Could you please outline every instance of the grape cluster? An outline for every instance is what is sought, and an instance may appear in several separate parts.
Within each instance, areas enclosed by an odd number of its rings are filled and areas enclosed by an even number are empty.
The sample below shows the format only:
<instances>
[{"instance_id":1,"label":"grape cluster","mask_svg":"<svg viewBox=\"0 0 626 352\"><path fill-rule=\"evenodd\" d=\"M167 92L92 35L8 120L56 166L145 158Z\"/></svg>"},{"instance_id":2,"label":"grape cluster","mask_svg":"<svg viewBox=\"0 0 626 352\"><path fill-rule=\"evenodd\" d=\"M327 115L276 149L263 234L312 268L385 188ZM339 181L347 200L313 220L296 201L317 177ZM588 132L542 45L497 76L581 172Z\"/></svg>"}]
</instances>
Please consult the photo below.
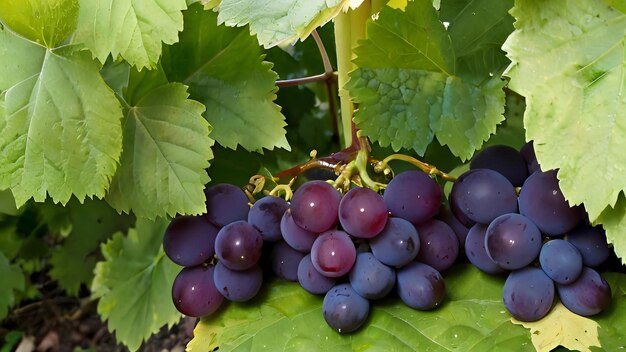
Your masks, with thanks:
<instances>
[{"instance_id":1,"label":"grape cluster","mask_svg":"<svg viewBox=\"0 0 626 352\"><path fill-rule=\"evenodd\" d=\"M557 296L566 307L573 312L585 316L597 314L611 303L611 291L608 284L593 267L600 265L609 257L610 252L603 229L589 225L584 209L579 206L571 207L564 197L559 187L556 170L542 171L535 158L532 142L527 144L519 151L507 146L495 146L487 148L475 156L470 165L470 170L461 175L452 187L449 198L452 217L460 224L459 231L466 234L463 246L467 257L471 263L484 272L492 274L508 273L503 292L503 300L508 311L516 318L523 321L537 321L549 312ZM521 186L518 196L515 189Z\"/></svg>"}]
</instances>

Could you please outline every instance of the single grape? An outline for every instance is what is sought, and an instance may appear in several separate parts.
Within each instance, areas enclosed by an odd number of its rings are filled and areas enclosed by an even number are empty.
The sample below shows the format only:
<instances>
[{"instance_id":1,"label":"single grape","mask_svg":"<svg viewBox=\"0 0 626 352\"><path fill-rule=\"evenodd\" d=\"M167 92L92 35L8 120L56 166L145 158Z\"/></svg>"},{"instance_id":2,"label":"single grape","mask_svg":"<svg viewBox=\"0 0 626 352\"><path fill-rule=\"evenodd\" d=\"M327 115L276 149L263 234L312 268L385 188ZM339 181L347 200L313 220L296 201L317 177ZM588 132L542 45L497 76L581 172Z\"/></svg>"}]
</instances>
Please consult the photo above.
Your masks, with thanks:
<instances>
[{"instance_id":1,"label":"single grape","mask_svg":"<svg viewBox=\"0 0 626 352\"><path fill-rule=\"evenodd\" d=\"M445 296L445 286L443 278L437 270L426 264L415 262L414 261L397 271L397 291L402 301L410 307L419 310L428 310L436 308L442 303Z\"/></svg>"},{"instance_id":2,"label":"single grape","mask_svg":"<svg viewBox=\"0 0 626 352\"><path fill-rule=\"evenodd\" d=\"M554 301L555 293L554 283L540 268L532 267L528 267L511 272L504 283L503 296L504 305L512 316L521 321L536 321L542 318L548 313L552 306Z\"/></svg>"},{"instance_id":3,"label":"single grape","mask_svg":"<svg viewBox=\"0 0 626 352\"><path fill-rule=\"evenodd\" d=\"M569 284L573 282L578 278L582 271L583 265L583 260L581 255L575 246L564 240L560 239L555 239L544 243L540 252L539 260L541 267L548 276L554 281L559 284Z\"/></svg>"},{"instance_id":4,"label":"single grape","mask_svg":"<svg viewBox=\"0 0 626 352\"><path fill-rule=\"evenodd\" d=\"M214 267L195 266L191 267L183 268L175 278L172 288L172 294L173 302L178 311L185 315L192 317L198 317L210 315L218 309L222 303L224 298L217 289L214 283Z\"/></svg>"},{"instance_id":5,"label":"single grape","mask_svg":"<svg viewBox=\"0 0 626 352\"><path fill-rule=\"evenodd\" d=\"M488 226L485 238L485 246L488 256L499 266L507 270L515 270L520 269L531 263L536 259L540 252L542 244L542 237L539 230L532 221L520 214L512 213L499 216Z\"/></svg>"},{"instance_id":6,"label":"single grape","mask_svg":"<svg viewBox=\"0 0 626 352\"><path fill-rule=\"evenodd\" d=\"M520 150L520 152L526 163L529 176L530 175L537 171L541 171L540 167L535 154L533 142L531 141L524 144Z\"/></svg>"},{"instance_id":7,"label":"single grape","mask_svg":"<svg viewBox=\"0 0 626 352\"><path fill-rule=\"evenodd\" d=\"M206 203L207 211L206 215L208 220L216 226L221 227L238 220L246 220L250 208L248 204L249 201L242 189L230 184L217 184L213 186L205 189Z\"/></svg>"},{"instance_id":8,"label":"single grape","mask_svg":"<svg viewBox=\"0 0 626 352\"><path fill-rule=\"evenodd\" d=\"M410 222L401 218L389 218L385 227L379 235L369 241L370 248L373 254L378 260L387 265L395 267L402 267L410 262L416 257L420 247L420 240L416 229Z\"/></svg>"},{"instance_id":9,"label":"single grape","mask_svg":"<svg viewBox=\"0 0 626 352\"><path fill-rule=\"evenodd\" d=\"M287 210L282 217L280 227L283 238L288 245L297 250L304 253L310 252L313 243L320 234L305 230L296 225L291 214L291 210Z\"/></svg>"},{"instance_id":10,"label":"single grape","mask_svg":"<svg viewBox=\"0 0 626 352\"><path fill-rule=\"evenodd\" d=\"M231 301L241 302L250 300L256 296L262 286L263 276L260 266L256 265L249 269L241 271L229 269L220 262L218 262L215 267L214 280L217 290L226 298Z\"/></svg>"},{"instance_id":11,"label":"single grape","mask_svg":"<svg viewBox=\"0 0 626 352\"><path fill-rule=\"evenodd\" d=\"M292 248L286 243L283 241L279 241L273 247L271 253L272 269L275 275L283 279L290 281L297 281L297 275L298 266L305 254Z\"/></svg>"},{"instance_id":12,"label":"single grape","mask_svg":"<svg viewBox=\"0 0 626 352\"><path fill-rule=\"evenodd\" d=\"M358 254L354 265L349 274L350 286L361 296L368 299L379 299L385 297L394 287L396 279L396 275L395 270L390 267L385 265L375 258L372 253L363 252Z\"/></svg>"},{"instance_id":13,"label":"single grape","mask_svg":"<svg viewBox=\"0 0 626 352\"><path fill-rule=\"evenodd\" d=\"M443 221L433 219L416 226L417 231L420 239L420 248L416 260L429 265L441 272L449 268L454 264L459 252L459 242L453 230Z\"/></svg>"},{"instance_id":14,"label":"single grape","mask_svg":"<svg viewBox=\"0 0 626 352\"><path fill-rule=\"evenodd\" d=\"M491 259L487 253L485 245L485 237L487 229L487 225L480 224L476 224L469 230L465 244L465 252L468 259L472 264L482 271L491 274L503 273L505 270L499 266Z\"/></svg>"},{"instance_id":15,"label":"single grape","mask_svg":"<svg viewBox=\"0 0 626 352\"><path fill-rule=\"evenodd\" d=\"M533 221L542 232L550 236L559 236L564 234L574 228L581 218L581 212L579 207L570 207L560 190L556 176L556 170L552 170L547 172L536 172L529 176L522 187L519 197L519 212Z\"/></svg>"},{"instance_id":16,"label":"single grape","mask_svg":"<svg viewBox=\"0 0 626 352\"><path fill-rule=\"evenodd\" d=\"M214 246L216 237L219 229L212 224L203 216L179 216L171 221L165 232L163 240L163 247L166 254L174 263L183 266L196 266L212 258L215 254Z\"/></svg>"},{"instance_id":17,"label":"single grape","mask_svg":"<svg viewBox=\"0 0 626 352\"><path fill-rule=\"evenodd\" d=\"M314 294L324 294L329 291L332 287L336 285L336 279L325 276L319 273L315 268L311 260L311 255L307 254L301 261L298 266L297 275L299 284L308 292Z\"/></svg>"},{"instance_id":18,"label":"single grape","mask_svg":"<svg viewBox=\"0 0 626 352\"><path fill-rule=\"evenodd\" d=\"M436 215L440 206L442 197L441 189L436 181L423 172L415 170L403 172L397 175L390 181L385 190L383 197L384 201L393 217L399 217L409 221L414 224L419 224L428 220Z\"/></svg>"},{"instance_id":19,"label":"single grape","mask_svg":"<svg viewBox=\"0 0 626 352\"><path fill-rule=\"evenodd\" d=\"M595 267L603 263L609 257L610 253L604 229L602 227L598 226L593 227L584 223L583 222L567 234L566 240L577 248L581 253L584 265L590 267Z\"/></svg>"},{"instance_id":20,"label":"single grape","mask_svg":"<svg viewBox=\"0 0 626 352\"><path fill-rule=\"evenodd\" d=\"M215 248L218 259L227 267L232 270L245 270L250 268L256 264L261 256L263 241L261 236L256 228L244 221L236 221L223 227L218 233L215 244Z\"/></svg>"},{"instance_id":21,"label":"single grape","mask_svg":"<svg viewBox=\"0 0 626 352\"><path fill-rule=\"evenodd\" d=\"M369 301L358 295L354 289L348 284L341 284L334 287L325 294L322 306L324 317L328 325L342 334L353 332L363 325L369 313Z\"/></svg>"},{"instance_id":22,"label":"single grape","mask_svg":"<svg viewBox=\"0 0 626 352\"><path fill-rule=\"evenodd\" d=\"M310 181L299 187L294 194L291 203L291 211L294 222L300 227L308 231L320 233L328 230L334 227L338 222L338 212L341 196L338 191L329 184L323 181Z\"/></svg>"},{"instance_id":23,"label":"single grape","mask_svg":"<svg viewBox=\"0 0 626 352\"><path fill-rule=\"evenodd\" d=\"M356 249L348 234L339 230L333 230L321 234L315 241L311 250L311 259L315 268L323 275L330 277L339 277L348 273L354 264L356 257Z\"/></svg>"},{"instance_id":24,"label":"single grape","mask_svg":"<svg viewBox=\"0 0 626 352\"><path fill-rule=\"evenodd\" d=\"M440 209L439 213L437 217L441 220L448 224L453 230L458 239L460 248L463 249L465 245L466 238L471 227L471 226L467 227L455 216L449 207L442 205Z\"/></svg>"},{"instance_id":25,"label":"single grape","mask_svg":"<svg viewBox=\"0 0 626 352\"><path fill-rule=\"evenodd\" d=\"M248 223L254 226L260 233L264 241L277 241L282 239L280 225L281 219L286 210L289 208L289 204L284 199L273 196L266 196L255 202L248 214Z\"/></svg>"},{"instance_id":26,"label":"single grape","mask_svg":"<svg viewBox=\"0 0 626 352\"><path fill-rule=\"evenodd\" d=\"M580 277L573 283L566 285L557 284L557 290L562 303L571 311L582 316L589 316L597 314L601 312L611 304L611 289L609 285L603 277L598 272L591 268L584 266Z\"/></svg>"},{"instance_id":27,"label":"single grape","mask_svg":"<svg viewBox=\"0 0 626 352\"><path fill-rule=\"evenodd\" d=\"M385 226L388 216L388 211L383 199L379 194L372 190L367 188L356 187L347 192L341 200L339 208L339 219L343 230L355 237L364 238L372 238L379 234Z\"/></svg>"},{"instance_id":28,"label":"single grape","mask_svg":"<svg viewBox=\"0 0 626 352\"><path fill-rule=\"evenodd\" d=\"M509 213L513 213L517 211L517 195L514 186L503 176L497 172L489 169L473 169L462 174L455 182L451 190L450 197L450 206L455 214L459 213L473 221L483 224L488 224L498 216Z\"/></svg>"},{"instance_id":29,"label":"single grape","mask_svg":"<svg viewBox=\"0 0 626 352\"><path fill-rule=\"evenodd\" d=\"M479 168L490 169L498 172L507 178L513 185L517 187L521 186L528 175L527 165L521 153L509 146L503 145L493 145L482 150L474 156L470 164L470 169L477 169Z\"/></svg>"}]
</instances>

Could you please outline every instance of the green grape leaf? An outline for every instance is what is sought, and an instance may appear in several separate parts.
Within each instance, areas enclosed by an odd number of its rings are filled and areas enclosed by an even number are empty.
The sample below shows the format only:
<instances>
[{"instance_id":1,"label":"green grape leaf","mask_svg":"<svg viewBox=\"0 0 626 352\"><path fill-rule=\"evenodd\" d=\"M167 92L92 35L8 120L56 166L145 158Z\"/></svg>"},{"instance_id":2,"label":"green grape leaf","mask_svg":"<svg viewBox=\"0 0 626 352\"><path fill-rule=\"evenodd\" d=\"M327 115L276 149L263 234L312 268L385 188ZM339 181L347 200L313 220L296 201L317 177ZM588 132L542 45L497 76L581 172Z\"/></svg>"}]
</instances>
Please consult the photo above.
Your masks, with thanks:
<instances>
[{"instance_id":1,"label":"green grape leaf","mask_svg":"<svg viewBox=\"0 0 626 352\"><path fill-rule=\"evenodd\" d=\"M621 12L626 14L626 2L625 2L622 0L605 0L603 1Z\"/></svg>"},{"instance_id":2,"label":"green grape leaf","mask_svg":"<svg viewBox=\"0 0 626 352\"><path fill-rule=\"evenodd\" d=\"M626 346L626 336L624 332L626 328L626 275L622 273L614 273L606 273L602 274L610 286L612 293L612 303L605 311L592 318L599 324L598 332L599 338L602 348L590 348L594 351L618 351L622 349Z\"/></svg>"},{"instance_id":3,"label":"green grape leaf","mask_svg":"<svg viewBox=\"0 0 626 352\"><path fill-rule=\"evenodd\" d=\"M110 53L115 60L120 56L138 69L155 67L161 54L162 44L174 44L178 39L178 33L183 27L183 19L182 12L187 6L185 0L81 0L77 29L73 39L73 43L83 43L103 64Z\"/></svg>"},{"instance_id":4,"label":"green grape leaf","mask_svg":"<svg viewBox=\"0 0 626 352\"><path fill-rule=\"evenodd\" d=\"M209 160L213 158L211 150L214 141L209 138L210 126L202 116L205 106L188 98L187 87L178 83L163 84L157 83L155 87L151 78L139 77L142 73L131 75L126 97L132 105L127 109L124 121L124 137L121 164L112 182L106 199L116 210L127 212L133 211L137 216L149 218L172 216L178 214L198 214L206 212L204 192L204 186L209 180L206 170L209 166Z\"/></svg>"},{"instance_id":5,"label":"green grape leaf","mask_svg":"<svg viewBox=\"0 0 626 352\"><path fill-rule=\"evenodd\" d=\"M606 208L597 219L596 224L600 222L605 230L608 243L612 244L615 254L624 262L626 259L626 237L624 230L626 227L626 197L622 194L615 205L615 206Z\"/></svg>"},{"instance_id":6,"label":"green grape leaf","mask_svg":"<svg viewBox=\"0 0 626 352\"><path fill-rule=\"evenodd\" d=\"M5 0L0 2L0 20L14 31L27 38L37 43L45 46L49 48L54 48L74 31L76 27L79 8L79 4L78 0Z\"/></svg>"},{"instance_id":7,"label":"green grape leaf","mask_svg":"<svg viewBox=\"0 0 626 352\"><path fill-rule=\"evenodd\" d=\"M121 149L121 107L115 96L99 74L99 65L90 58L88 53L69 46L50 50L19 37L3 28L0 32L0 93L3 98L5 108L0 110L0 151L0 189L11 188L18 207L32 197L36 201L43 201L47 194L56 202L67 203L73 193L81 202L87 196L103 197L117 166Z\"/></svg>"},{"instance_id":8,"label":"green grape leaf","mask_svg":"<svg viewBox=\"0 0 626 352\"><path fill-rule=\"evenodd\" d=\"M171 286L180 268L166 257L161 246L163 234L168 222L162 219L152 222L139 218L135 229L130 229L125 237L122 233L117 233L100 248L105 260L96 264L95 275L91 289L93 298L99 298L98 311L103 320L108 320L108 327L111 332L115 331L116 339L133 351L137 350L145 339L165 325L171 326L180 320L181 315L175 308L171 300Z\"/></svg>"},{"instance_id":9,"label":"green grape leaf","mask_svg":"<svg viewBox=\"0 0 626 352\"><path fill-rule=\"evenodd\" d=\"M240 145L250 151L278 148L290 149L285 134L284 116L280 113L280 109L273 101L276 97L276 88L275 83L277 76L271 69L271 64L263 61L261 49L245 29L217 26L215 13L203 10L201 6L193 5L185 13L185 29L181 34L179 43L164 49L163 66L168 78L188 85L191 98L202 102L206 107L205 116L213 128L212 137L221 145L233 149Z\"/></svg>"},{"instance_id":10,"label":"green grape leaf","mask_svg":"<svg viewBox=\"0 0 626 352\"><path fill-rule=\"evenodd\" d=\"M368 39L361 42L355 50L357 57L354 61L358 68L351 73L347 87L353 100L360 104L354 120L360 130L384 147L390 146L395 150L409 147L422 156L435 136L442 145L447 145L453 154L466 161L489 137L503 119L505 96L503 90L504 82L499 78L506 59L498 46L510 31L506 24L510 19L506 2L496 7L485 5L485 1L473 1L465 2L468 9L454 5L460 1L441 2L442 12L450 22L448 31L440 20L431 1L417 0L408 3L404 11L387 7L383 8L377 20L369 21L367 27ZM491 27L496 33L489 33Z\"/></svg>"},{"instance_id":11,"label":"green grape leaf","mask_svg":"<svg viewBox=\"0 0 626 352\"><path fill-rule=\"evenodd\" d=\"M216 7L219 12L218 21L232 27L248 25L252 34L257 36L258 42L268 48L283 42L289 42L305 38L316 28L321 26L333 18L343 9L348 7L352 1L347 0L253 0L244 2L237 0L221 0L217 5L212 0L207 3L210 7Z\"/></svg>"},{"instance_id":12,"label":"green grape leaf","mask_svg":"<svg viewBox=\"0 0 626 352\"><path fill-rule=\"evenodd\" d=\"M624 52L626 25L626 14L616 11L600 0L582 2L576 1L557 0L548 2L536 1L517 1L512 13L517 19L515 31L503 46L512 62L506 73L511 79L509 87L526 97L527 108L524 119L527 140L534 140L535 152L542 169L560 169L558 174L560 189L571 204L584 204L591 221L595 220L607 205L614 206L620 192L626 190L626 178L622 177L626 169L626 102L622 91L626 81L626 57Z\"/></svg>"},{"instance_id":13,"label":"green grape leaf","mask_svg":"<svg viewBox=\"0 0 626 352\"><path fill-rule=\"evenodd\" d=\"M11 265L9 261L0 250L0 276L2 279L2 285L0 285L0 321L6 317L8 312L8 308L15 304L15 291L23 291L25 287L24 275L19 267L15 265Z\"/></svg>"},{"instance_id":14,"label":"green grape leaf","mask_svg":"<svg viewBox=\"0 0 626 352\"><path fill-rule=\"evenodd\" d=\"M105 202L101 200L86 200L84 204L80 204L76 200L72 200L64 208L57 205L50 205L59 209L71 224L71 232L61 245L53 250L50 261L52 267L49 273L50 277L58 282L59 286L65 290L69 295L77 295L82 284L90 285L94 275L93 271L95 267L100 244L110 237L114 232L128 229L131 219L127 216L120 216ZM82 265L77 265L78 260Z\"/></svg>"},{"instance_id":15,"label":"green grape leaf","mask_svg":"<svg viewBox=\"0 0 626 352\"><path fill-rule=\"evenodd\" d=\"M422 351L481 351L508 350L515 345L518 351L533 351L528 331L511 323L509 315L502 305L502 279L487 275L470 265L458 265L446 273L445 278L447 296L444 305L433 311L417 311L405 306L397 297L371 303L370 316L363 327L355 333L340 335L327 326L322 314L322 297L310 295L297 284L273 280L253 302L242 304L230 304L212 316L203 319L195 329L194 338L187 346L188 351L207 351L219 346L219 351Z\"/></svg>"}]
</instances>

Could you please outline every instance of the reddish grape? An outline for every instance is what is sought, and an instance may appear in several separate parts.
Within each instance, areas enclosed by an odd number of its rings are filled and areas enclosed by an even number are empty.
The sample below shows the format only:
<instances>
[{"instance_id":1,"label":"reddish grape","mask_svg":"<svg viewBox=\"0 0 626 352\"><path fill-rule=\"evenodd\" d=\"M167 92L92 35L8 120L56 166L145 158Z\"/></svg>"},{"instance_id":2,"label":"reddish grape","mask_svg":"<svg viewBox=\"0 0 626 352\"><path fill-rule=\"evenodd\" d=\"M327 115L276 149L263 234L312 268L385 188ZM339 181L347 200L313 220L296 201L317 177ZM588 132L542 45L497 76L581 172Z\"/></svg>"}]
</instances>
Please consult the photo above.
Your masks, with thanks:
<instances>
[{"instance_id":1,"label":"reddish grape","mask_svg":"<svg viewBox=\"0 0 626 352\"><path fill-rule=\"evenodd\" d=\"M338 220L338 212L341 196L338 191L329 184L323 181L311 181L300 186L293 196L291 203L291 211L294 222L300 227L306 230L319 233L329 230L337 224Z\"/></svg>"},{"instance_id":2,"label":"reddish grape","mask_svg":"<svg viewBox=\"0 0 626 352\"><path fill-rule=\"evenodd\" d=\"M244 221L236 221L223 227L218 233L215 244L215 248L218 259L227 267L232 270L245 270L250 268L256 264L261 256L263 241L261 236L256 228Z\"/></svg>"},{"instance_id":3,"label":"reddish grape","mask_svg":"<svg viewBox=\"0 0 626 352\"><path fill-rule=\"evenodd\" d=\"M371 189L356 187L347 192L341 200L339 208L339 220L344 230L353 236L361 238L372 238L379 234L385 226L388 216L388 211L382 197Z\"/></svg>"},{"instance_id":4,"label":"reddish grape","mask_svg":"<svg viewBox=\"0 0 626 352\"><path fill-rule=\"evenodd\" d=\"M172 294L173 302L178 311L188 316L194 317L198 317L210 315L218 309L223 301L223 297L217 289L214 283L214 267L195 266L184 268L177 276L174 281L172 288Z\"/></svg>"},{"instance_id":5,"label":"reddish grape","mask_svg":"<svg viewBox=\"0 0 626 352\"><path fill-rule=\"evenodd\" d=\"M321 274L330 277L339 277L348 273L354 264L356 257L356 249L348 234L339 230L333 230L321 234L315 241L312 247L311 254L311 259L314 266Z\"/></svg>"}]
</instances>

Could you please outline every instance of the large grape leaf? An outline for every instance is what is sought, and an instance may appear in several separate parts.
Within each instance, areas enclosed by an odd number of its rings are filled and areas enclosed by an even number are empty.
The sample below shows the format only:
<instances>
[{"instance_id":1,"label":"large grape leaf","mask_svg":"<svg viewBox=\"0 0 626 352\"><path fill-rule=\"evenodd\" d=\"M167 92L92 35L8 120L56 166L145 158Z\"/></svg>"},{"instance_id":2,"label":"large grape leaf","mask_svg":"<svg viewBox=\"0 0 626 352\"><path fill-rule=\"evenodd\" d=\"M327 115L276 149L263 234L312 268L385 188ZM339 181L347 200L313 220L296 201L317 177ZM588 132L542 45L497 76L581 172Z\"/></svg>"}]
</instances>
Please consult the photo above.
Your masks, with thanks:
<instances>
[{"instance_id":1,"label":"large grape leaf","mask_svg":"<svg viewBox=\"0 0 626 352\"><path fill-rule=\"evenodd\" d=\"M42 202L48 193L55 202L67 203L73 193L81 201L87 196L102 197L115 171L121 150L121 107L113 93L99 75L99 65L90 58L88 52L76 51L74 46L64 46L57 49L47 49L23 38L4 28L0 30L0 94L3 98L5 108L0 110L0 189L11 188L18 207L31 198Z\"/></svg>"},{"instance_id":2,"label":"large grape leaf","mask_svg":"<svg viewBox=\"0 0 626 352\"><path fill-rule=\"evenodd\" d=\"M215 13L203 10L201 6L193 5L185 13L185 28L180 37L180 42L164 49L163 67L169 79L188 85L191 98L204 103L206 107L205 117L213 127L212 137L221 145L234 149L239 145L250 151L259 150L263 148L272 149L276 147L289 149L284 130L285 123L279 107L274 102L276 90L275 82L278 76L270 69L272 64L262 61L262 50L245 29L217 26Z\"/></svg>"},{"instance_id":3,"label":"large grape leaf","mask_svg":"<svg viewBox=\"0 0 626 352\"><path fill-rule=\"evenodd\" d=\"M506 59L498 47L512 28L511 19L507 12L510 2L504 1L495 6L486 1L478 0L461 2L463 6L458 6L460 1L441 2L442 15L449 25L449 31L445 28L431 2L427 0L409 1L404 11L387 7L382 10L377 20L368 21L367 38L355 49L357 69L351 73L347 86L354 101L360 104L354 119L357 125L368 137L394 149L411 148L422 155L435 136L442 145L447 145L453 153L464 160L469 158L489 137L504 118L504 82L499 78Z\"/></svg>"},{"instance_id":4,"label":"large grape leaf","mask_svg":"<svg viewBox=\"0 0 626 352\"><path fill-rule=\"evenodd\" d=\"M205 106L188 98L187 87L179 83L163 83L151 73L142 72L132 74L125 96L128 104L124 121L124 137L121 164L111 183L111 187L106 199L118 211L133 212L138 216L149 218L172 216L178 214L198 214L206 212L203 188L209 180L206 170L213 156L211 150L214 141L208 137L211 127L201 115Z\"/></svg>"},{"instance_id":5,"label":"large grape leaf","mask_svg":"<svg viewBox=\"0 0 626 352\"><path fill-rule=\"evenodd\" d=\"M168 222L161 219L152 222L139 218L135 229L130 229L125 237L122 233L117 233L100 248L105 260L96 264L95 275L91 289L93 298L99 298L98 312L104 320L108 320L108 327L111 332L115 331L116 339L133 351L138 349L143 341L166 324L170 326L180 320L180 314L175 308L171 300L171 286L180 268L166 257L161 247L162 237Z\"/></svg>"},{"instance_id":6,"label":"large grape leaf","mask_svg":"<svg viewBox=\"0 0 626 352\"><path fill-rule=\"evenodd\" d=\"M183 27L183 19L182 12L187 6L185 0L81 0L77 29L72 42L84 44L103 64L110 53L115 60L120 56L138 69L155 67L161 54L162 43L173 44L178 40L178 33Z\"/></svg>"},{"instance_id":7,"label":"large grape leaf","mask_svg":"<svg viewBox=\"0 0 626 352\"><path fill-rule=\"evenodd\" d=\"M533 351L528 332L520 326L513 325L502 304L502 279L491 277L468 265L460 265L446 273L445 278L447 296L444 304L436 310L423 312L414 310L406 306L396 298L373 302L369 318L359 331L346 335L339 335L327 326L322 315L321 297L310 295L295 283L273 281L254 301L244 304L230 304L213 316L203 319L196 328L193 340L187 345L188 351L207 351L219 345L219 351L461 351Z\"/></svg>"},{"instance_id":8,"label":"large grape leaf","mask_svg":"<svg viewBox=\"0 0 626 352\"><path fill-rule=\"evenodd\" d=\"M19 291L24 290L25 283L24 280L24 275L18 266L12 265L2 252L0 250L0 277L2 277L2 285L0 285L0 321L5 318L8 312L8 308L12 306L15 302L15 290Z\"/></svg>"},{"instance_id":9,"label":"large grape leaf","mask_svg":"<svg viewBox=\"0 0 626 352\"><path fill-rule=\"evenodd\" d=\"M527 140L534 140L535 150L540 164L546 169L560 169L558 176L562 191L571 204L584 204L591 220L595 220L607 205L614 205L620 192L626 190L626 152L626 101L623 90L626 82L626 57L625 52L626 14L617 11L600 0L576 1L559 0L546 2L537 0L533 1L517 1L512 13L516 18L516 30L505 43L504 48L512 62L506 74L511 78L510 87L526 97L525 127Z\"/></svg>"}]
</instances>

